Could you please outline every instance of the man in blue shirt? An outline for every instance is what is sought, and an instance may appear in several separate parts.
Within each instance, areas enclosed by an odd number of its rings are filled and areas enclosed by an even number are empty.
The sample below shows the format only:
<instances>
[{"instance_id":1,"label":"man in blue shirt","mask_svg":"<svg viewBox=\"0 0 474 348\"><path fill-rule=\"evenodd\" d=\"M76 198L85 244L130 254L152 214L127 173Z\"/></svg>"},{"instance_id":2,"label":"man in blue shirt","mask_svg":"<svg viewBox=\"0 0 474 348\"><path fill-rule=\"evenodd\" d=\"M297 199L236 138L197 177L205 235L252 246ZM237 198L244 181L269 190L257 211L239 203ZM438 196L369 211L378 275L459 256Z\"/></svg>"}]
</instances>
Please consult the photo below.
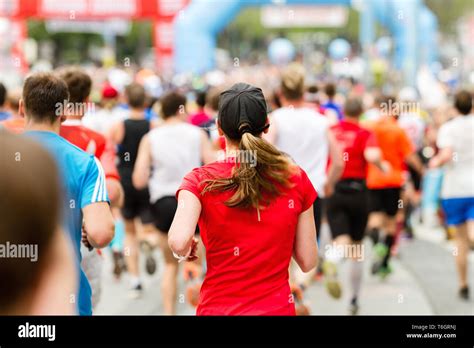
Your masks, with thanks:
<instances>
[{"instance_id":1,"label":"man in blue shirt","mask_svg":"<svg viewBox=\"0 0 474 348\"><path fill-rule=\"evenodd\" d=\"M68 88L64 81L49 73L40 73L31 76L26 79L23 90L23 96L20 102L20 114L26 118L26 134L39 142L52 154L56 161L62 178L64 223L75 249L78 270L80 277L78 294L72 294L70 299L77 302L79 314L84 315L92 315L91 292L91 287L84 273L80 267L81 256L80 251L81 240L88 246L99 248L107 246L113 238L114 232L113 218L110 210L103 169L98 160L92 155L88 154L59 136L60 125L65 119L66 104L69 98Z\"/></svg>"},{"instance_id":2,"label":"man in blue shirt","mask_svg":"<svg viewBox=\"0 0 474 348\"><path fill-rule=\"evenodd\" d=\"M328 84L327 84L325 88L325 92L328 98L328 101L324 104L322 106L326 111L330 110L337 116L337 120L340 121L343 119L343 114L341 106L335 103L334 99L336 94L336 88L334 84L330 83Z\"/></svg>"}]
</instances>

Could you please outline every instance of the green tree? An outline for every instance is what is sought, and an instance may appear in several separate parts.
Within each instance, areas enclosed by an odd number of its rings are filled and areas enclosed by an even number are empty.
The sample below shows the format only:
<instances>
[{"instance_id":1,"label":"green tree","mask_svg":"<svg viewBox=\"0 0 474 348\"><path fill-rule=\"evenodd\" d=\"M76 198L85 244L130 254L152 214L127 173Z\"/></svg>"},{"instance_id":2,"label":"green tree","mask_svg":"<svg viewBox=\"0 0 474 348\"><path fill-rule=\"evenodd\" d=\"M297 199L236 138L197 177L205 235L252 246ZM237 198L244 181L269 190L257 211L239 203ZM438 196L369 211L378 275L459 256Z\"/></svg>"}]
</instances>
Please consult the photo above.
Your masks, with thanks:
<instances>
[{"instance_id":1,"label":"green tree","mask_svg":"<svg viewBox=\"0 0 474 348\"><path fill-rule=\"evenodd\" d=\"M444 33L453 35L456 34L456 25L459 19L466 15L474 15L474 0L425 0L425 4L432 10L438 19L439 26L439 30Z\"/></svg>"}]
</instances>

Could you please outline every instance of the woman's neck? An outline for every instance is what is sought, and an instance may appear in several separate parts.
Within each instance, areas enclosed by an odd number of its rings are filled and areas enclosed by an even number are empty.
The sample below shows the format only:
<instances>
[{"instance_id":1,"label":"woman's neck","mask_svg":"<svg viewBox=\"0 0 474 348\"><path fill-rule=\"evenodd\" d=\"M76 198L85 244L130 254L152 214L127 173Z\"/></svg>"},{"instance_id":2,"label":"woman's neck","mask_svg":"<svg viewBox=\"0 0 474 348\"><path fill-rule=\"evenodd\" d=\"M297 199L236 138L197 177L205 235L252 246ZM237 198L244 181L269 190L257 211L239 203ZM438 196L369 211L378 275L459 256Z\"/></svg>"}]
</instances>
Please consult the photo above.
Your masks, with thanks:
<instances>
[{"instance_id":1,"label":"woman's neck","mask_svg":"<svg viewBox=\"0 0 474 348\"><path fill-rule=\"evenodd\" d=\"M239 150L239 145L237 143L230 141L226 138L226 153L237 153L235 152Z\"/></svg>"}]
</instances>

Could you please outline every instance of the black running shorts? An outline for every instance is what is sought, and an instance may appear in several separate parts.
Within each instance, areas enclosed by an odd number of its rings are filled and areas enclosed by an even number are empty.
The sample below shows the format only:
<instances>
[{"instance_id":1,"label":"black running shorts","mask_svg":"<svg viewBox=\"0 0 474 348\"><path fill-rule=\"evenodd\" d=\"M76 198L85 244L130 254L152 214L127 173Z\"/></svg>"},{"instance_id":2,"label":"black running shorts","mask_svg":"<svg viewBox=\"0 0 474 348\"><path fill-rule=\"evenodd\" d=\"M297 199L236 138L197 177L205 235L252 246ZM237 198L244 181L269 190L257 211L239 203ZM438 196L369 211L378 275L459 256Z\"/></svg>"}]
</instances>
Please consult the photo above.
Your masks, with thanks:
<instances>
[{"instance_id":1,"label":"black running shorts","mask_svg":"<svg viewBox=\"0 0 474 348\"><path fill-rule=\"evenodd\" d=\"M415 191L419 192L421 188L421 182L422 178L420 174L412 167L409 165L407 165L408 170L410 175L410 181L413 183Z\"/></svg>"},{"instance_id":2,"label":"black running shorts","mask_svg":"<svg viewBox=\"0 0 474 348\"><path fill-rule=\"evenodd\" d=\"M364 235L369 213L368 206L368 197L365 185L362 181L358 181L360 184L357 189L350 189L350 185L336 185L334 194L326 200L326 208L328 221L333 239L341 235L349 235L353 241L361 241ZM346 183L350 181L349 179Z\"/></svg>"},{"instance_id":3,"label":"black running shorts","mask_svg":"<svg viewBox=\"0 0 474 348\"><path fill-rule=\"evenodd\" d=\"M401 188L385 188L383 189L373 189L369 190L369 208L370 212L382 212L392 217L396 215L399 207L400 194Z\"/></svg>"},{"instance_id":4,"label":"black running shorts","mask_svg":"<svg viewBox=\"0 0 474 348\"><path fill-rule=\"evenodd\" d=\"M168 233L175 215L177 208L177 199L173 196L166 196L157 200L152 206L155 227L161 232L164 233Z\"/></svg>"},{"instance_id":5,"label":"black running shorts","mask_svg":"<svg viewBox=\"0 0 474 348\"><path fill-rule=\"evenodd\" d=\"M153 222L153 217L150 206L148 189L137 190L130 185L124 185L124 205L121 210L122 215L124 219L129 220L135 219L136 217L140 217L142 224L148 224Z\"/></svg>"}]
</instances>

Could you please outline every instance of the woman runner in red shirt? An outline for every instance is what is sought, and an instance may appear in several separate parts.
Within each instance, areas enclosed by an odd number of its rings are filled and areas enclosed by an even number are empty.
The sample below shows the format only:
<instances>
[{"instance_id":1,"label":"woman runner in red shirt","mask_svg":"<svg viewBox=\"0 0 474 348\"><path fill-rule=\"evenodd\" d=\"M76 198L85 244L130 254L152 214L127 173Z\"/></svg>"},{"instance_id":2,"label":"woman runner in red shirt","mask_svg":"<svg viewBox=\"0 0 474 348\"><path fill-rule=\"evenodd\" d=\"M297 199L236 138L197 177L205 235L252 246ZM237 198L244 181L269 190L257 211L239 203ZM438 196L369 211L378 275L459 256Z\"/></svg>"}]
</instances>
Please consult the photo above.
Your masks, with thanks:
<instances>
[{"instance_id":1,"label":"woman runner in red shirt","mask_svg":"<svg viewBox=\"0 0 474 348\"><path fill-rule=\"evenodd\" d=\"M170 247L178 258L190 260L195 259L197 245L193 237L197 222L206 251L207 272L201 289L197 315L295 315L294 300L290 292L288 269L292 255L305 273L316 267L317 259L316 233L312 205L317 195L305 172L276 148L261 138L262 133L267 131L269 126L265 100L261 89L240 82L221 94L219 103L218 130L226 139L226 157L222 160L195 169L187 175L177 193L178 208L168 236Z\"/></svg>"}]
</instances>

